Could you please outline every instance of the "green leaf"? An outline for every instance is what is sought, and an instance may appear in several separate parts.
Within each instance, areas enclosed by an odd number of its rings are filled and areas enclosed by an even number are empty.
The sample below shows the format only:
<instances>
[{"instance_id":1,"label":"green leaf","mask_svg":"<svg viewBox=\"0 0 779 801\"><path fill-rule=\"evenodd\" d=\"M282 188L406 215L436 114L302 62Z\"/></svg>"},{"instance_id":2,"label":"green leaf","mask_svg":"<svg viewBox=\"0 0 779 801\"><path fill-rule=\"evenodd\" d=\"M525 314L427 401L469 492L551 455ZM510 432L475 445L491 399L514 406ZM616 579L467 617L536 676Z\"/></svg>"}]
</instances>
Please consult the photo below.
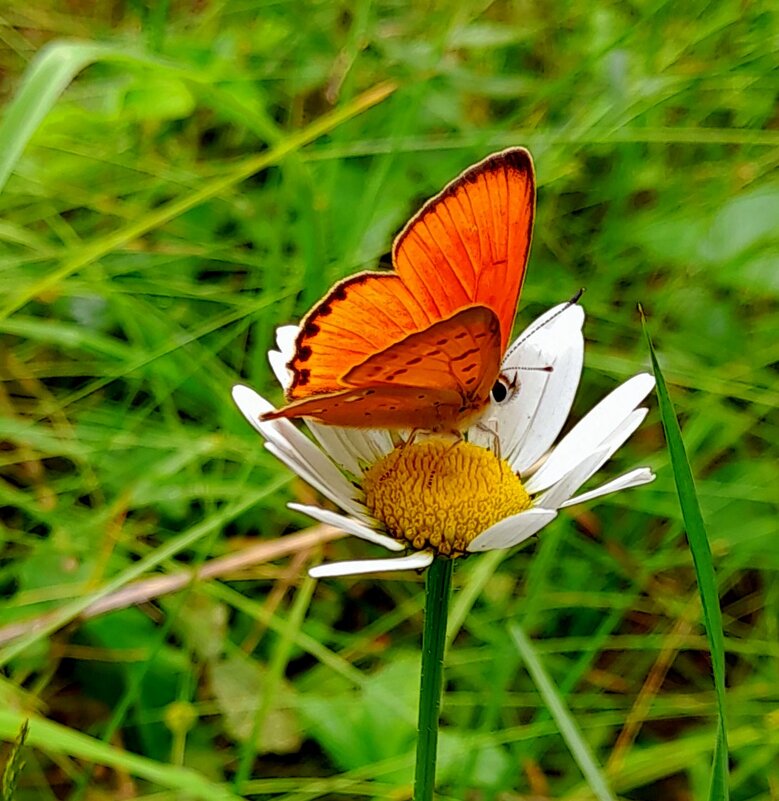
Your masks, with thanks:
<instances>
[{"instance_id":1,"label":"green leaf","mask_svg":"<svg viewBox=\"0 0 779 801\"><path fill-rule=\"evenodd\" d=\"M762 187L750 193L737 196L725 204L719 211L712 222L708 235L703 241L700 250L700 257L712 263L726 263L762 242L776 241L777 237L776 221L779 216L779 187Z\"/></svg>"},{"instance_id":2,"label":"green leaf","mask_svg":"<svg viewBox=\"0 0 779 801\"><path fill-rule=\"evenodd\" d=\"M728 755L725 701L725 674L724 639L716 580L709 540L697 496L692 472L682 438L681 431L654 349L645 319L642 312L642 323L649 350L656 381L656 388L661 418L666 438L680 505L695 568L711 655L717 704L718 722L709 795L710 801L725 801L729 798L728 783Z\"/></svg>"},{"instance_id":3,"label":"green leaf","mask_svg":"<svg viewBox=\"0 0 779 801\"><path fill-rule=\"evenodd\" d=\"M225 727L230 737L242 743L254 736L256 746L262 753L271 752L280 754L293 753L299 750L303 740L292 708L294 704L294 690L284 681L276 688L271 707L263 718L261 731L254 731L255 717L262 704L264 687L267 683L268 671L242 653L236 652L212 664L209 669L211 685L219 707L224 717Z\"/></svg>"},{"instance_id":4,"label":"green leaf","mask_svg":"<svg viewBox=\"0 0 779 801\"><path fill-rule=\"evenodd\" d=\"M307 127L290 135L271 149L249 157L222 174L152 210L121 228L92 241L43 277L24 287L5 301L0 311L0 319L4 319L37 295L89 264L166 223L240 183L329 132L382 101L396 89L393 83L383 83L375 86L346 104L320 117ZM54 99L43 109L29 102L20 103L20 98L27 98L29 86L35 77L36 91L40 91L39 80L34 68L14 101L0 128L0 141L12 141L12 148L17 156ZM0 189L17 160L6 153L0 156ZM72 66L69 75L76 69Z\"/></svg>"},{"instance_id":5,"label":"green leaf","mask_svg":"<svg viewBox=\"0 0 779 801\"><path fill-rule=\"evenodd\" d=\"M360 689L322 695L309 694L299 712L307 723L307 729L342 770L352 770L411 753L415 737L415 713L418 701L418 688L414 677L419 675L420 664L417 655L397 654L389 664L368 677ZM384 776L386 780L401 783L408 782L408 768L403 768Z\"/></svg>"}]
</instances>

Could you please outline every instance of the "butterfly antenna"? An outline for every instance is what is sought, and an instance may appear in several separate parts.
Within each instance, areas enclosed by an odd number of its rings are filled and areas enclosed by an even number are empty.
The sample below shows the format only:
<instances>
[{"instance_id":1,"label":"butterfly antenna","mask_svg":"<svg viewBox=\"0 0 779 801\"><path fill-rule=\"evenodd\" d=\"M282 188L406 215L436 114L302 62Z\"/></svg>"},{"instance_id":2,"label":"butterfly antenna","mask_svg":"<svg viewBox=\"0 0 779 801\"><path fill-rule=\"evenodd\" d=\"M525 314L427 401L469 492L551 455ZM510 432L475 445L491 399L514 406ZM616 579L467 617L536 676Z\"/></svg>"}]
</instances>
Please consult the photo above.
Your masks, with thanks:
<instances>
[{"instance_id":1,"label":"butterfly antenna","mask_svg":"<svg viewBox=\"0 0 779 801\"><path fill-rule=\"evenodd\" d=\"M503 368L501 376L505 376L509 372L513 372L518 373L519 371L528 372L541 372L550 373L554 372L554 367L551 365L545 365L543 366L520 366ZM516 381L516 375L514 379L511 383L511 387L517 386Z\"/></svg>"},{"instance_id":2,"label":"butterfly antenna","mask_svg":"<svg viewBox=\"0 0 779 801\"><path fill-rule=\"evenodd\" d=\"M505 368L508 370L523 371L553 372L553 366L548 365L546 366L521 366Z\"/></svg>"},{"instance_id":3,"label":"butterfly antenna","mask_svg":"<svg viewBox=\"0 0 779 801\"><path fill-rule=\"evenodd\" d=\"M561 308L548 318L536 326L525 332L524 336L513 344L510 352L526 341L531 336L541 329L549 324L563 313L569 308L577 303L584 293L585 288L580 288L572 298L564 304ZM523 369L534 369L532 368L520 368Z\"/></svg>"},{"instance_id":4,"label":"butterfly antenna","mask_svg":"<svg viewBox=\"0 0 779 801\"><path fill-rule=\"evenodd\" d=\"M550 323L574 304L576 304L583 294L586 289L582 288L555 313L541 323L527 331L523 337L513 344L512 349L506 354L508 355L539 330ZM503 369L515 371L524 371L553 372L553 368L550 364L546 366L520 366Z\"/></svg>"}]
</instances>

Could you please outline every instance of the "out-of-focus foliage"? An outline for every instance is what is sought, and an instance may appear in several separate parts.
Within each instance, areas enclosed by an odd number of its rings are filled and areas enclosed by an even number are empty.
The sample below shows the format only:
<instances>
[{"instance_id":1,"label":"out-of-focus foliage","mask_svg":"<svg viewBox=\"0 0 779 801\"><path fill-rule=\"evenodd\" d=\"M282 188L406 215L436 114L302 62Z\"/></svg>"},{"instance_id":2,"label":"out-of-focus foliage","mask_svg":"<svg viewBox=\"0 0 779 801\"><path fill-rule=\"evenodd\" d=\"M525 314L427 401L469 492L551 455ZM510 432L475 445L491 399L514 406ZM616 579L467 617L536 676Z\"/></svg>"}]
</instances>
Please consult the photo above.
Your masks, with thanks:
<instances>
[{"instance_id":1,"label":"out-of-focus foliage","mask_svg":"<svg viewBox=\"0 0 779 801\"><path fill-rule=\"evenodd\" d=\"M79 617L81 601L137 576L171 582L177 573L307 527L284 503L312 495L271 458L228 401L230 384L240 379L279 400L265 357L277 325L296 320L340 276L386 263L393 236L419 204L470 163L501 147L523 143L534 153L540 189L534 247L520 309L521 322L585 287L588 348L577 416L625 377L649 366L635 307L643 303L682 425L712 541L726 634L733 800L773 799L779 786L776 486L776 308L779 291L779 202L775 10L768 3L713 3L252 3L14 3L2 11L2 90L5 113L46 46L60 54L20 112L32 119L49 91L51 107L25 141L0 142L14 169L0 195L1 469L0 736L11 744L27 716L31 721L16 800L119 798L403 798L411 780L421 596L418 576L327 581L314 586L303 576L319 548L178 584L177 592L99 615ZM655 411L612 467L652 464L657 483L571 511L529 546L504 558L472 558L456 566L454 603L480 581L448 656L440 789L453 798L585 797L589 792L507 634L507 620L520 620L619 796L639 799L704 797L715 727L711 674L694 576ZM236 178L246 160L277 147L387 79L398 83L394 94L242 181ZM368 554L369 545L342 539L325 546L330 557ZM48 633L31 626L50 613L73 621ZM236 789L231 782L244 765L252 779Z\"/></svg>"}]
</instances>

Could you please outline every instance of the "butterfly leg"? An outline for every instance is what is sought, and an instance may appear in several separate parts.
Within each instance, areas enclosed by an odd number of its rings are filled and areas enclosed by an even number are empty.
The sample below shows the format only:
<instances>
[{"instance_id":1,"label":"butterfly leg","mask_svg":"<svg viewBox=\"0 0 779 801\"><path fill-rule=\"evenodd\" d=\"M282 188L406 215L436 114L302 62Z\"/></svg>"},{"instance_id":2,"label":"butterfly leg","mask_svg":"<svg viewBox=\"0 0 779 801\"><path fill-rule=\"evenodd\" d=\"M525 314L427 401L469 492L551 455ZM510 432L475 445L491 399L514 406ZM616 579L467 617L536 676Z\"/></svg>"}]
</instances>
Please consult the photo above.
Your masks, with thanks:
<instances>
[{"instance_id":1,"label":"butterfly leg","mask_svg":"<svg viewBox=\"0 0 779 801\"><path fill-rule=\"evenodd\" d=\"M398 447L402 451L411 446L415 441L417 437L424 429L416 428L411 430L409 435L404 442L402 439Z\"/></svg>"},{"instance_id":2,"label":"butterfly leg","mask_svg":"<svg viewBox=\"0 0 779 801\"><path fill-rule=\"evenodd\" d=\"M498 429L498 422L494 420L494 427L482 422L476 423L475 427L490 437L491 441L490 451L502 462L501 445Z\"/></svg>"},{"instance_id":3,"label":"butterfly leg","mask_svg":"<svg viewBox=\"0 0 779 801\"><path fill-rule=\"evenodd\" d=\"M451 452L455 448L465 441L463 433L457 429L446 433L450 433L456 438L441 454L433 465L426 481L426 486L429 491L432 487L433 481L440 466Z\"/></svg>"}]
</instances>

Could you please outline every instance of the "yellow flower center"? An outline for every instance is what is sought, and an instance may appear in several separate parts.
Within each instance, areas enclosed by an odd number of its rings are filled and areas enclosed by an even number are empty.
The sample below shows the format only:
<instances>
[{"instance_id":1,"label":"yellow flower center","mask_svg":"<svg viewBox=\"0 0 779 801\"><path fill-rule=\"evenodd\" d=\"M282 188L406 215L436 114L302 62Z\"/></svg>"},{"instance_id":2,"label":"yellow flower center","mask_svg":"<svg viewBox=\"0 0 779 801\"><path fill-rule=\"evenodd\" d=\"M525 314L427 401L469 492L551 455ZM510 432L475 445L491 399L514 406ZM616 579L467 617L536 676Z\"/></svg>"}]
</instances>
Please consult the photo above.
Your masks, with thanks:
<instances>
[{"instance_id":1,"label":"yellow flower center","mask_svg":"<svg viewBox=\"0 0 779 801\"><path fill-rule=\"evenodd\" d=\"M453 443L431 438L423 442L400 446L374 465L365 473L363 484L367 505L376 519L383 523L389 534L417 549L432 549L439 554L455 557L465 553L468 545L475 537L494 524L529 507L531 501L519 478L506 461L500 459L490 451L466 442Z\"/></svg>"}]
</instances>

